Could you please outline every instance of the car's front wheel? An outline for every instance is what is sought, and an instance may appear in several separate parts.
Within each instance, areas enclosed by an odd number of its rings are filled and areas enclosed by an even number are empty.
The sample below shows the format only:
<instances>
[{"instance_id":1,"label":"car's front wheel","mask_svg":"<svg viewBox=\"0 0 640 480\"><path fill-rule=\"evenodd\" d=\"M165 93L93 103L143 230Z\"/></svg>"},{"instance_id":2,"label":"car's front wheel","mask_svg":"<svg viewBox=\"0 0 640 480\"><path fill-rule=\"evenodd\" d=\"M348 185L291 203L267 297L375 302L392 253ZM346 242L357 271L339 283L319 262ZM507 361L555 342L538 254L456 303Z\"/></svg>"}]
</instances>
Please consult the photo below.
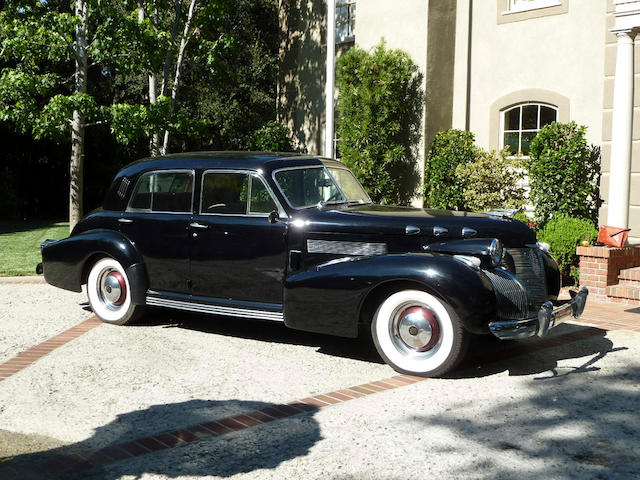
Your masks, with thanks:
<instances>
[{"instance_id":1,"label":"car's front wheel","mask_svg":"<svg viewBox=\"0 0 640 480\"><path fill-rule=\"evenodd\" d=\"M373 339L377 349L382 358L397 371L414 375L432 377L442 375L454 368L465 354L468 334L462 326L454 311L441 300L425 291L417 290L403 290L391 294L382 301L374 316L371 327Z\"/></svg>"},{"instance_id":2,"label":"car's front wheel","mask_svg":"<svg viewBox=\"0 0 640 480\"><path fill-rule=\"evenodd\" d=\"M134 305L131 301L131 287L125 271L121 264L113 258L106 257L99 260L92 266L87 279L87 291L89 302L95 314L104 322L118 325L122 325L133 322L141 313L142 307Z\"/></svg>"}]
</instances>

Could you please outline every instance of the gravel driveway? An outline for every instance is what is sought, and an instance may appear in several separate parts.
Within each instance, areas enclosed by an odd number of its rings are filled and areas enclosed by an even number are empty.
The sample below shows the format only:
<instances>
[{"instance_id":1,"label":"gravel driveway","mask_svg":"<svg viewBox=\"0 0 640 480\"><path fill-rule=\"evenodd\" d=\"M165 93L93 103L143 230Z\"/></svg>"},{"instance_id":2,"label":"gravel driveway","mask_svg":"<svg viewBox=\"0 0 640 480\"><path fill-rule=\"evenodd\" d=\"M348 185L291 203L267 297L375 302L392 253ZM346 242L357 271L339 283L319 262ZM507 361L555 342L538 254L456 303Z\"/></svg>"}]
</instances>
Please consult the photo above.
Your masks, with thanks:
<instances>
[{"instance_id":1,"label":"gravel driveway","mask_svg":"<svg viewBox=\"0 0 640 480\"><path fill-rule=\"evenodd\" d=\"M113 479L236 478L354 479L423 478L429 474L442 478L631 478L640 476L640 333L620 330L607 332L567 324L555 330L553 339L505 344L488 337L474 340L471 357L449 378L420 382L213 438L112 463L77 474L77 478ZM279 324L151 310L145 325L126 327L99 325L0 383L0 460L0 478L43 478L43 472L29 472L29 467L53 452L63 454L96 449L306 397L391 377L397 374L380 361L370 341L345 339L293 331ZM91 316L83 295L65 292L46 285L0 285L0 353L2 362Z\"/></svg>"}]
</instances>

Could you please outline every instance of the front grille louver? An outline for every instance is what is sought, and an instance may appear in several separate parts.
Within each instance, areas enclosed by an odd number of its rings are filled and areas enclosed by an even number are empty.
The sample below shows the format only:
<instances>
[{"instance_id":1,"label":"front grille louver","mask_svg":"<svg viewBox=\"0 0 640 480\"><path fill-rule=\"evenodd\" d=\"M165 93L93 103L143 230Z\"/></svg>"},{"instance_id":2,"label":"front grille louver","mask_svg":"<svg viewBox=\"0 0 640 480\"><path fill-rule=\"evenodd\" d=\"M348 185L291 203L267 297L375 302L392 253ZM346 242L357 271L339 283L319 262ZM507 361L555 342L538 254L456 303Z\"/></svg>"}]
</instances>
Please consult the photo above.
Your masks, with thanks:
<instances>
[{"instance_id":1,"label":"front grille louver","mask_svg":"<svg viewBox=\"0 0 640 480\"><path fill-rule=\"evenodd\" d=\"M518 248L514 249L507 249L501 267L484 271L494 287L498 304L498 316L505 319L522 319L527 318L535 314L547 299L546 275L541 254L536 248Z\"/></svg>"}]
</instances>

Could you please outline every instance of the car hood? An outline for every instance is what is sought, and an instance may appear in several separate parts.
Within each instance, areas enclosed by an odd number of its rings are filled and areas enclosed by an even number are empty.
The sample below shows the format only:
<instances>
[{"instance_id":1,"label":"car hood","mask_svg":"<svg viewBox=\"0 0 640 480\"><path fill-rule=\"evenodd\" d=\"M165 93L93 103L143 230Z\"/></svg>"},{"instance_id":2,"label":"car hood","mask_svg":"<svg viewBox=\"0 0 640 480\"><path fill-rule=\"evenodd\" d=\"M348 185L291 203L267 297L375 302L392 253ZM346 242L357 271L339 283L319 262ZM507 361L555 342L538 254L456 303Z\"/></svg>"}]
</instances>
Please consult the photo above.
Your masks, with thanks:
<instances>
[{"instance_id":1,"label":"car hood","mask_svg":"<svg viewBox=\"0 0 640 480\"><path fill-rule=\"evenodd\" d=\"M294 220L302 220L298 224L304 224L306 232L319 234L342 233L369 235L382 235L415 236L441 242L453 239L469 238L461 234L464 227L477 231L473 238L499 238L505 246L521 246L536 242L536 235L528 226L517 220L470 212L373 205L369 204L324 210L315 208L303 210L294 215ZM433 233L436 226L447 230L446 234L437 236ZM416 227L420 231L412 235L407 235L407 227Z\"/></svg>"}]
</instances>

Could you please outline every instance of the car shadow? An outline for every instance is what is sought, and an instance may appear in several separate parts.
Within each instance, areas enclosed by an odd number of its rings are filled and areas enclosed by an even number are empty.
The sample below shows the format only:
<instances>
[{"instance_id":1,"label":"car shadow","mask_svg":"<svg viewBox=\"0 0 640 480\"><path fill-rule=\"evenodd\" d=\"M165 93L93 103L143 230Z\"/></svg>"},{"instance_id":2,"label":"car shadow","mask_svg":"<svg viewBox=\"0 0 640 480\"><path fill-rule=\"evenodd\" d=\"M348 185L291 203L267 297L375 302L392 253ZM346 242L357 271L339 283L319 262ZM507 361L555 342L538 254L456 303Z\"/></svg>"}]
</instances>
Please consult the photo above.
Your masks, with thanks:
<instances>
[{"instance_id":1,"label":"car shadow","mask_svg":"<svg viewBox=\"0 0 640 480\"><path fill-rule=\"evenodd\" d=\"M564 324L557 327L546 337L512 341L504 341L490 335L472 337L467 355L457 369L449 374L446 378L472 378L483 377L505 372L512 376L544 374L539 379L598 370L597 362L606 355L626 348L615 348L612 342L606 336L607 332L600 329L569 324ZM558 362L569 359L580 359L575 365L559 367Z\"/></svg>"},{"instance_id":2,"label":"car shadow","mask_svg":"<svg viewBox=\"0 0 640 480\"><path fill-rule=\"evenodd\" d=\"M317 409L313 408L306 413L285 418L252 428L227 434L223 437L212 437L177 448L170 448L103 465L79 472L58 472L59 478L98 478L106 480L130 476L140 478L145 474L155 474L171 478L186 476L216 476L227 477L260 469L273 469L283 462L306 455L314 444L322 439L318 423L313 417ZM154 405L148 408L118 415L113 421L96 429L91 437L79 442L33 453L15 454L11 457L0 459L0 478L26 480L56 477L49 472L53 461L64 462L63 458L90 453L97 451L109 453L108 447L118 447L134 440L198 425L242 413L273 407L271 403L235 400L198 400L175 403Z\"/></svg>"},{"instance_id":3,"label":"car shadow","mask_svg":"<svg viewBox=\"0 0 640 480\"><path fill-rule=\"evenodd\" d=\"M157 308L149 308L146 315L138 325L163 325L167 328L179 328L207 333L273 343L298 345L302 346L317 347L317 352L328 355L380 364L384 363L377 352L370 335L364 332L357 338L346 338L291 329L279 322L219 316L215 316Z\"/></svg>"},{"instance_id":4,"label":"car shadow","mask_svg":"<svg viewBox=\"0 0 640 480\"><path fill-rule=\"evenodd\" d=\"M598 370L597 361L609 353L619 351L606 336L606 330L571 324L564 324L557 327L546 337L512 341L501 340L491 335L472 335L467 354L455 370L444 376L449 379L483 377L507 371L511 376L543 374L554 376ZM376 349L370 334L366 328L362 328L358 338L347 338L290 329L278 322L209 315L150 307L141 321L132 327L159 325L169 328L178 328L214 334L266 342L316 347L318 353L361 361L384 364ZM558 361L582 357L593 356L577 366L558 368Z\"/></svg>"}]
</instances>

